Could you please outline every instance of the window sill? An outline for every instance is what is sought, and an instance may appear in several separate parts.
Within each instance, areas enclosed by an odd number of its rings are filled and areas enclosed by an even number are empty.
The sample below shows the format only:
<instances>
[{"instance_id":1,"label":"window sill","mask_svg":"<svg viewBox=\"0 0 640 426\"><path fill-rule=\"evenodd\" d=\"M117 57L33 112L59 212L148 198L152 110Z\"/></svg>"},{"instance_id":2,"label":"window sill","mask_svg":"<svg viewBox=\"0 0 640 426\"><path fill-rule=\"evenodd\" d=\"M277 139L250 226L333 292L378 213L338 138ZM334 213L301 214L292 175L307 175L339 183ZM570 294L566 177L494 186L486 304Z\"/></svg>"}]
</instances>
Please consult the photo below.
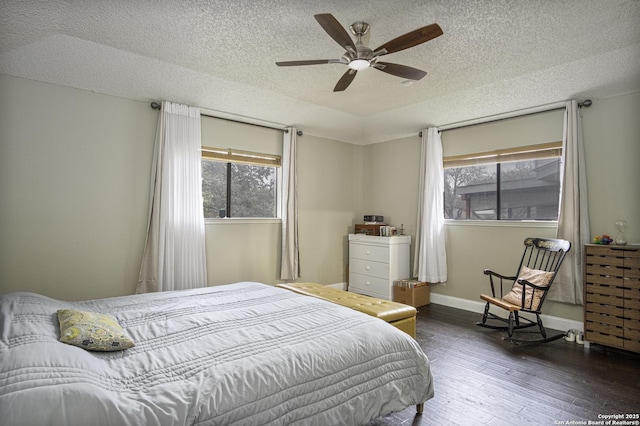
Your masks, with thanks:
<instances>
[{"instance_id":1,"label":"window sill","mask_svg":"<svg viewBox=\"0 0 640 426\"><path fill-rule=\"evenodd\" d=\"M281 224L281 218L205 218L205 226L211 225L230 224Z\"/></svg>"},{"instance_id":2,"label":"window sill","mask_svg":"<svg viewBox=\"0 0 640 426\"><path fill-rule=\"evenodd\" d=\"M557 228L559 222L555 221L535 221L537 220L521 221L495 220L445 220L445 226L465 226L488 227L521 227L544 228Z\"/></svg>"}]
</instances>

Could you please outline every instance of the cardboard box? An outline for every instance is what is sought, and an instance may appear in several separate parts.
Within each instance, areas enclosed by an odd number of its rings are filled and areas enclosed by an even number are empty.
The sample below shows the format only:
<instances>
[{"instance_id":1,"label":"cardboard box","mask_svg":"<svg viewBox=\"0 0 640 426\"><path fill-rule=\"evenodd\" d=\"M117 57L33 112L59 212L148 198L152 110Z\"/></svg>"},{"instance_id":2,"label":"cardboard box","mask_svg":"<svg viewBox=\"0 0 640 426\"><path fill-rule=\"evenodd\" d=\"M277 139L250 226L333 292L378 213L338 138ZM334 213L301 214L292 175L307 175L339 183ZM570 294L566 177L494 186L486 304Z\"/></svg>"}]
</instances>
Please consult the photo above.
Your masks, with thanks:
<instances>
[{"instance_id":1,"label":"cardboard box","mask_svg":"<svg viewBox=\"0 0 640 426\"><path fill-rule=\"evenodd\" d=\"M393 301L416 307L427 305L430 303L430 287L428 282L419 282L416 280L400 280L394 282L393 294L394 296Z\"/></svg>"}]
</instances>

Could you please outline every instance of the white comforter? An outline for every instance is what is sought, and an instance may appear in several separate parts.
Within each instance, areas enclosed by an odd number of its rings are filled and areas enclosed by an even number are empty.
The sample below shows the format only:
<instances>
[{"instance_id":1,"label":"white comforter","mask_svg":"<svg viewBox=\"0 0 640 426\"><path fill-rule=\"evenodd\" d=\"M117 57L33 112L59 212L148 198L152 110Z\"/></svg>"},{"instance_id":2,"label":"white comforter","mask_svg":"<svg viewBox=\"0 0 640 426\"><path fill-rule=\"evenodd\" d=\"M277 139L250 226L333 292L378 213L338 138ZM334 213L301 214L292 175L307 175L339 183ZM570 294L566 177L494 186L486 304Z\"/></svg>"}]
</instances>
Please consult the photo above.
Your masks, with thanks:
<instances>
[{"instance_id":1,"label":"white comforter","mask_svg":"<svg viewBox=\"0 0 640 426\"><path fill-rule=\"evenodd\" d=\"M239 283L186 291L158 293L80 302L65 302L30 293L16 293L0 296L0 425L172 425L195 424L228 425L355 425L427 400L433 396L433 387L427 358L413 339L383 321L331 303L258 283ZM59 342L59 327L55 311L61 307L113 314L137 344L124 351L107 353L91 352Z\"/></svg>"}]
</instances>

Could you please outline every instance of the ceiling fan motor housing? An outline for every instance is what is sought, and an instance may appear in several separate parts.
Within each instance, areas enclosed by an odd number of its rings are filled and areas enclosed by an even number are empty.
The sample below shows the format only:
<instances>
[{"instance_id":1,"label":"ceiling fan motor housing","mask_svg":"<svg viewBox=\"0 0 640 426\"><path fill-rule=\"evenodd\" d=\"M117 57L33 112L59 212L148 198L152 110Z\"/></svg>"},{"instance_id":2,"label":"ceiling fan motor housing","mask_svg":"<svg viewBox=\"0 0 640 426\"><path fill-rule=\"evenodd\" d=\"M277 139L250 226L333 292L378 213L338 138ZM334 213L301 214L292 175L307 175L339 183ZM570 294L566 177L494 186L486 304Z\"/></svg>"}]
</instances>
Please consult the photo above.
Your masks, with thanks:
<instances>
[{"instance_id":1,"label":"ceiling fan motor housing","mask_svg":"<svg viewBox=\"0 0 640 426\"><path fill-rule=\"evenodd\" d=\"M350 69L361 70L368 68L374 56L372 49L371 49L362 42L362 37L368 32L370 27L368 23L362 21L358 21L350 25L349 30L358 38L355 44L356 50L355 55L348 56L348 65Z\"/></svg>"}]
</instances>

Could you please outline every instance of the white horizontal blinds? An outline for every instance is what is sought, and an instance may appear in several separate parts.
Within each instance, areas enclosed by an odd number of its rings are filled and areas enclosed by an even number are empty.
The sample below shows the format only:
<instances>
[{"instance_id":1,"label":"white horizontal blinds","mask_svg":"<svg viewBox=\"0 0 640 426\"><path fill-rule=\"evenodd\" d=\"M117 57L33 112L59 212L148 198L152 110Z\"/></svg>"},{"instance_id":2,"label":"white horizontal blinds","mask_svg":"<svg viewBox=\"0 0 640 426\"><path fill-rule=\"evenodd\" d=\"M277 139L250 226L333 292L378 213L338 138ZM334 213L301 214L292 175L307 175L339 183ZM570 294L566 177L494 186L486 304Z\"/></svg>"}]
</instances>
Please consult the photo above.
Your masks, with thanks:
<instances>
[{"instance_id":1,"label":"white horizontal blinds","mask_svg":"<svg viewBox=\"0 0 640 426\"><path fill-rule=\"evenodd\" d=\"M553 144L563 140L563 131L564 109L555 109L550 111L538 112L526 115L508 118L441 131L443 150L443 157L446 159L476 154L475 157L481 157L477 154L496 155L504 155L508 152L517 152L519 148L527 147L523 151L531 150L528 147L542 147L546 144ZM505 156L499 161L511 161Z\"/></svg>"},{"instance_id":2,"label":"white horizontal blinds","mask_svg":"<svg viewBox=\"0 0 640 426\"><path fill-rule=\"evenodd\" d=\"M553 158L561 157L562 153L562 141L548 143L489 151L446 157L443 158L444 168L464 167L485 164L514 161L523 161L536 159Z\"/></svg>"},{"instance_id":3,"label":"white horizontal blinds","mask_svg":"<svg viewBox=\"0 0 640 426\"><path fill-rule=\"evenodd\" d=\"M240 123L214 117L202 116L201 122L202 140L202 144L203 148L210 147L223 147L223 151L230 149L236 152L240 152L257 153L278 156L282 156L282 130L266 128L244 123Z\"/></svg>"},{"instance_id":4,"label":"white horizontal blinds","mask_svg":"<svg viewBox=\"0 0 640 426\"><path fill-rule=\"evenodd\" d=\"M274 167L281 167L281 157L277 155L258 153L246 151L230 149L215 148L203 146L202 149L202 158L227 162L269 166Z\"/></svg>"}]
</instances>

